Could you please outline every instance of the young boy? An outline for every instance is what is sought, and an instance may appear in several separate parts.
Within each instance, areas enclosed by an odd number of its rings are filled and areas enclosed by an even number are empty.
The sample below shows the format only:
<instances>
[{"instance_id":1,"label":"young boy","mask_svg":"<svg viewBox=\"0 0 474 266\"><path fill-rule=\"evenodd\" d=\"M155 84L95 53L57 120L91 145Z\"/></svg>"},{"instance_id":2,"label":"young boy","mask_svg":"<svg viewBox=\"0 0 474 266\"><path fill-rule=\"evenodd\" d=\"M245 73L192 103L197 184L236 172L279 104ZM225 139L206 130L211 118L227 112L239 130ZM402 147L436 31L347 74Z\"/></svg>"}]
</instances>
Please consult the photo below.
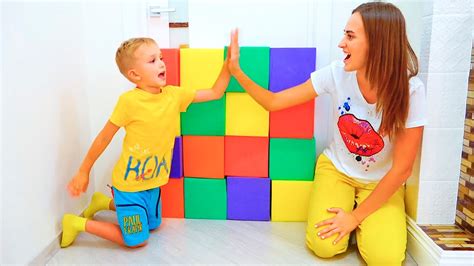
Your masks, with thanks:
<instances>
[{"instance_id":1,"label":"young boy","mask_svg":"<svg viewBox=\"0 0 474 266\"><path fill-rule=\"evenodd\" d=\"M168 182L173 147L178 125L177 120L181 112L185 111L192 102L203 102L221 98L230 80L226 59L219 76L211 89L194 91L188 88L166 86L166 67L163 61L161 52L155 41L149 38L134 38L123 42L116 52L116 62L120 71L127 79L136 84L136 88L122 94L109 120L94 141L78 171L67 186L70 195L76 197L86 191L89 181L89 173L94 163L107 146L120 127L124 127L126 133L123 143L121 155L113 170L112 179L114 200L100 193L94 193L91 204L84 212L84 218L67 213L63 219L63 231L61 247L66 247L72 244L78 234L85 231L127 247L137 247L146 245L150 230L157 228L161 222L160 187ZM105 209L116 210L119 225L106 222L95 221L91 219L96 212Z\"/></svg>"}]
</instances>

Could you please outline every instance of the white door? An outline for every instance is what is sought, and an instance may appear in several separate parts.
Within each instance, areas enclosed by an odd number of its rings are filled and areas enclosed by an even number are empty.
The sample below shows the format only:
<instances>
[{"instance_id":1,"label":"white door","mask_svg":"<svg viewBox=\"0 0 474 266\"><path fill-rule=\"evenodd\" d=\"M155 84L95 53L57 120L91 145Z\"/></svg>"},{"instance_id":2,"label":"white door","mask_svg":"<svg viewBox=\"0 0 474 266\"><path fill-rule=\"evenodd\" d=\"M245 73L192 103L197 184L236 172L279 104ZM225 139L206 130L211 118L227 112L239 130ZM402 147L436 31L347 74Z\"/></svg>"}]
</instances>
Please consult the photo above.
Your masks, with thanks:
<instances>
[{"instance_id":1,"label":"white door","mask_svg":"<svg viewBox=\"0 0 474 266\"><path fill-rule=\"evenodd\" d=\"M170 44L169 23L169 13L174 11L168 7L169 1L167 0L144 0L132 1L122 0L121 3L122 7L123 25L125 38L144 36L152 38L157 41L161 48L169 48Z\"/></svg>"}]
</instances>

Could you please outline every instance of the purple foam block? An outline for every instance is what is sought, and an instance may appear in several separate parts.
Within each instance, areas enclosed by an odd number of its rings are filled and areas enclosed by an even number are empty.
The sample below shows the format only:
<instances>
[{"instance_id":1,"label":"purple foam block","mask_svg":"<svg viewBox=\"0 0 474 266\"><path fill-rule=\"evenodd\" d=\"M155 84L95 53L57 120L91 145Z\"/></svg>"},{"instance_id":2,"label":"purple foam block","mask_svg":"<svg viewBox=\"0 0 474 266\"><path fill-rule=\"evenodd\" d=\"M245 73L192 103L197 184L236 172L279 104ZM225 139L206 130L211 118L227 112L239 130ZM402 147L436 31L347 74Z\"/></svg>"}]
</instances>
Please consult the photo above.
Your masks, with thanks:
<instances>
[{"instance_id":1,"label":"purple foam block","mask_svg":"<svg viewBox=\"0 0 474 266\"><path fill-rule=\"evenodd\" d=\"M173 151L173 156L171 164L171 170L170 177L173 178L178 178L183 177L183 164L182 143L182 137L180 136L175 138L174 150Z\"/></svg>"},{"instance_id":2,"label":"purple foam block","mask_svg":"<svg viewBox=\"0 0 474 266\"><path fill-rule=\"evenodd\" d=\"M259 178L237 177L227 177L227 219L232 220L270 221L270 186L271 182L269 178Z\"/></svg>"},{"instance_id":3,"label":"purple foam block","mask_svg":"<svg viewBox=\"0 0 474 266\"><path fill-rule=\"evenodd\" d=\"M300 84L306 81L310 78L310 74L315 71L316 61L316 48L270 48L270 69L269 90L273 92L278 92L283 90Z\"/></svg>"}]
</instances>

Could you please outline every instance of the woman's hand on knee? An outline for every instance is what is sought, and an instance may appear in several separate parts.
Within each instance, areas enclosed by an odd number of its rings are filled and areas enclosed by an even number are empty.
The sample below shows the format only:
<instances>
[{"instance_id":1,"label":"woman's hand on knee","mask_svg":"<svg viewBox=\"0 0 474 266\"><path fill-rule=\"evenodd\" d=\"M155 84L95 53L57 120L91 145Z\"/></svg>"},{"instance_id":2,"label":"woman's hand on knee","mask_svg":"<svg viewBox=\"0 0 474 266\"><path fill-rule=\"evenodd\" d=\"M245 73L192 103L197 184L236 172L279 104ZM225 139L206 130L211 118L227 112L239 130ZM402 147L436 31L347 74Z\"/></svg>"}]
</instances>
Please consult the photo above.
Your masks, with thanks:
<instances>
[{"instance_id":1,"label":"woman's hand on knee","mask_svg":"<svg viewBox=\"0 0 474 266\"><path fill-rule=\"evenodd\" d=\"M326 239L330 237L335 234L339 234L337 238L334 240L333 244L337 244L343 237L347 235L355 229L359 225L359 221L356 218L352 213L345 212L342 208L330 208L326 211L337 214L333 218L327 219L320 222L315 225L316 228L324 226L328 226L320 231L316 234L322 239Z\"/></svg>"}]
</instances>

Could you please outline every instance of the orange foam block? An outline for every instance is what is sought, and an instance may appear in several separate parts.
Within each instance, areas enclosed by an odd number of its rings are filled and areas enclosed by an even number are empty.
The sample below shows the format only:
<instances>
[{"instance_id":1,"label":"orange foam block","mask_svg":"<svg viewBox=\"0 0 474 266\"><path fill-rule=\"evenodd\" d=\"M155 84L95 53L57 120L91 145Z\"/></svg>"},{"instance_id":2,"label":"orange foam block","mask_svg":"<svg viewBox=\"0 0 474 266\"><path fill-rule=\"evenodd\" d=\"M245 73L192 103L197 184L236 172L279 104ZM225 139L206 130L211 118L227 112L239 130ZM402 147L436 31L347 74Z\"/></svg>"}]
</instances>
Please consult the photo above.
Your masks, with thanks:
<instances>
[{"instance_id":1,"label":"orange foam block","mask_svg":"<svg viewBox=\"0 0 474 266\"><path fill-rule=\"evenodd\" d=\"M225 136L225 169L224 171L226 176L236 176L259 177L268 177L268 157L269 141L268 137L256 137L234 136Z\"/></svg>"},{"instance_id":2,"label":"orange foam block","mask_svg":"<svg viewBox=\"0 0 474 266\"><path fill-rule=\"evenodd\" d=\"M184 218L184 189L183 182L184 178L170 178L168 183L161 187L162 212L162 217L175 218Z\"/></svg>"},{"instance_id":3,"label":"orange foam block","mask_svg":"<svg viewBox=\"0 0 474 266\"><path fill-rule=\"evenodd\" d=\"M305 103L299 105L278 111L272 112L270 114L270 132L269 134L271 138L298 138L309 139L313 138L314 132L314 107L315 109L314 99Z\"/></svg>"},{"instance_id":4,"label":"orange foam block","mask_svg":"<svg viewBox=\"0 0 474 266\"><path fill-rule=\"evenodd\" d=\"M183 136L183 153L184 173L185 177L219 178L224 178L224 136Z\"/></svg>"},{"instance_id":5,"label":"orange foam block","mask_svg":"<svg viewBox=\"0 0 474 266\"><path fill-rule=\"evenodd\" d=\"M168 48L166 49L161 49L163 60L166 66L166 84L169 85L179 86L180 84L180 50L178 49L172 49Z\"/></svg>"}]
</instances>

